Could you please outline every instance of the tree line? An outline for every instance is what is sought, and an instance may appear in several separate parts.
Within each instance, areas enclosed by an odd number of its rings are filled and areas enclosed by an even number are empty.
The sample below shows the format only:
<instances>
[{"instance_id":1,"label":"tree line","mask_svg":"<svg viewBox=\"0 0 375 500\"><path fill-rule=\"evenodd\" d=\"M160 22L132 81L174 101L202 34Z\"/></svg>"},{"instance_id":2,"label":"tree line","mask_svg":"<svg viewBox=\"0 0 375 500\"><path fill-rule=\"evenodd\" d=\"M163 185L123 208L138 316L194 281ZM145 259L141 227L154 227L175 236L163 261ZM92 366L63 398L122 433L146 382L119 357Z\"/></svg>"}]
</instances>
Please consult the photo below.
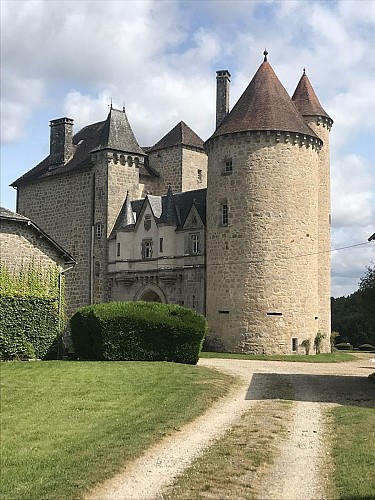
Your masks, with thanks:
<instances>
[{"instance_id":1,"label":"tree line","mask_svg":"<svg viewBox=\"0 0 375 500\"><path fill-rule=\"evenodd\" d=\"M375 345L375 265L367 268L366 274L361 278L358 290L352 294L346 297L331 298L331 330L339 333L335 343L347 342L356 347L365 344L370 344Z\"/></svg>"}]
</instances>

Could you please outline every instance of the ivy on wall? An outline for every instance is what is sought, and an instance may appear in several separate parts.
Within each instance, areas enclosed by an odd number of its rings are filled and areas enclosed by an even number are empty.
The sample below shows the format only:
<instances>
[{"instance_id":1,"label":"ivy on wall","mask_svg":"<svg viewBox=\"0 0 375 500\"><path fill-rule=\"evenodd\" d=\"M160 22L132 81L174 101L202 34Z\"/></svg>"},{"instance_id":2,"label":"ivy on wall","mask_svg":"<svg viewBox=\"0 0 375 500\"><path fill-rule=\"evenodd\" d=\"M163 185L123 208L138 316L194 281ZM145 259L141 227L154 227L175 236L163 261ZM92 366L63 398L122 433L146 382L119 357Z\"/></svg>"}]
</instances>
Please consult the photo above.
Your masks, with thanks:
<instances>
[{"instance_id":1,"label":"ivy on wall","mask_svg":"<svg viewBox=\"0 0 375 500\"><path fill-rule=\"evenodd\" d=\"M32 263L26 268L22 267L17 273L10 273L0 261L0 359L16 359L43 358L50 357L59 333L59 270L57 266L52 266L47 269L38 268ZM63 298L63 289L60 294Z\"/></svg>"}]
</instances>

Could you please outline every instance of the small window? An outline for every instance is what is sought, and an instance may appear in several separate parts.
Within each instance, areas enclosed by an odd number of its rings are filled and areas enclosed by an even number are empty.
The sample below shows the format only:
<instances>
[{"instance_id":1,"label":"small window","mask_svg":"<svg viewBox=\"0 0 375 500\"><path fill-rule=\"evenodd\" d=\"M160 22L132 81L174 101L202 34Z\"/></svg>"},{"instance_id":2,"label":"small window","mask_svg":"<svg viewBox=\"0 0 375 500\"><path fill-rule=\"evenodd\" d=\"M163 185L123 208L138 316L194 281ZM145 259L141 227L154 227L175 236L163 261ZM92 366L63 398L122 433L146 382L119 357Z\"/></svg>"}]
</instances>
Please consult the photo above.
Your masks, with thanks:
<instances>
[{"instance_id":1,"label":"small window","mask_svg":"<svg viewBox=\"0 0 375 500\"><path fill-rule=\"evenodd\" d=\"M160 238L159 241L159 252L161 252L162 254L163 250L163 238Z\"/></svg>"},{"instance_id":2,"label":"small window","mask_svg":"<svg viewBox=\"0 0 375 500\"><path fill-rule=\"evenodd\" d=\"M95 228L95 237L98 239L102 238L103 234L103 225L100 223L96 223Z\"/></svg>"},{"instance_id":3,"label":"small window","mask_svg":"<svg viewBox=\"0 0 375 500\"><path fill-rule=\"evenodd\" d=\"M199 234L195 234L191 235L191 250L193 254L198 254L200 251L200 247L199 242L200 244Z\"/></svg>"},{"instance_id":4,"label":"small window","mask_svg":"<svg viewBox=\"0 0 375 500\"><path fill-rule=\"evenodd\" d=\"M221 207L221 224L224 225L228 225L229 221L229 212L228 205L227 203L223 203Z\"/></svg>"},{"instance_id":5,"label":"small window","mask_svg":"<svg viewBox=\"0 0 375 500\"><path fill-rule=\"evenodd\" d=\"M142 243L142 258L144 259L148 259L152 258L152 240L144 240Z\"/></svg>"},{"instance_id":6,"label":"small window","mask_svg":"<svg viewBox=\"0 0 375 500\"><path fill-rule=\"evenodd\" d=\"M226 161L225 159L224 172L226 173L230 173L234 170L233 169L232 159L227 159Z\"/></svg>"},{"instance_id":7,"label":"small window","mask_svg":"<svg viewBox=\"0 0 375 500\"><path fill-rule=\"evenodd\" d=\"M151 215L147 214L146 214L144 218L144 227L146 231L150 230L151 228Z\"/></svg>"},{"instance_id":8,"label":"small window","mask_svg":"<svg viewBox=\"0 0 375 500\"><path fill-rule=\"evenodd\" d=\"M198 182L202 182L203 178L202 174L202 170L200 169L198 169L197 172L197 178Z\"/></svg>"},{"instance_id":9,"label":"small window","mask_svg":"<svg viewBox=\"0 0 375 500\"><path fill-rule=\"evenodd\" d=\"M195 300L196 298L194 294L192 297L192 308L195 309L196 305Z\"/></svg>"},{"instance_id":10,"label":"small window","mask_svg":"<svg viewBox=\"0 0 375 500\"><path fill-rule=\"evenodd\" d=\"M297 352L298 348L298 339L296 338L292 338L292 350L293 352Z\"/></svg>"},{"instance_id":11,"label":"small window","mask_svg":"<svg viewBox=\"0 0 375 500\"><path fill-rule=\"evenodd\" d=\"M117 246L117 256L118 258L121 254L121 245L118 241Z\"/></svg>"}]
</instances>

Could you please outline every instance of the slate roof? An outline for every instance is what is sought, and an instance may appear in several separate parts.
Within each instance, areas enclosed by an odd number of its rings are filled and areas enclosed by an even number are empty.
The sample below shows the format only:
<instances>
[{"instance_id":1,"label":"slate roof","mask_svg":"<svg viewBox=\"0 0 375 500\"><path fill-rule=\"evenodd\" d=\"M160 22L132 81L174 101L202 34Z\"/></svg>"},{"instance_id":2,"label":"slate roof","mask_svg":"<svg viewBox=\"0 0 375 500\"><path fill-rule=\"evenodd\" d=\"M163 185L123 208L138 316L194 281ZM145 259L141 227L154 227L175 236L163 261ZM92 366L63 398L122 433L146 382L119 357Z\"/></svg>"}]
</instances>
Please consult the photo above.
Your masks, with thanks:
<instances>
[{"instance_id":1,"label":"slate roof","mask_svg":"<svg viewBox=\"0 0 375 500\"><path fill-rule=\"evenodd\" d=\"M211 138L232 133L247 131L259 131L268 130L292 132L308 135L313 137L317 137L311 128L307 125L287 92L279 80L268 61L265 58L248 86L236 104L230 112L224 119L211 137Z\"/></svg>"},{"instance_id":2,"label":"slate roof","mask_svg":"<svg viewBox=\"0 0 375 500\"><path fill-rule=\"evenodd\" d=\"M29 218L17 213L3 207L0 207L0 220L6 220L18 222L30 226L36 230L42 236L49 241L50 244L55 247L64 259L66 263L74 264L75 266L76 262L75 259L66 251L51 237L46 233L38 226L29 219Z\"/></svg>"},{"instance_id":3,"label":"slate roof","mask_svg":"<svg viewBox=\"0 0 375 500\"><path fill-rule=\"evenodd\" d=\"M292 97L292 99L299 111L303 116L320 116L325 117L331 120L331 119L321 105L317 96L307 76L304 71L302 76L298 84Z\"/></svg>"},{"instance_id":4,"label":"slate roof","mask_svg":"<svg viewBox=\"0 0 375 500\"><path fill-rule=\"evenodd\" d=\"M176 225L176 230L181 230L184 224L193 204L194 204L204 225L206 224L206 195L207 189L194 190L173 194L170 187L166 196L157 196L149 195L144 199L135 200L131 202L132 210L136 215L138 221L143 206L148 199L157 223L158 224L169 224ZM122 214L125 209L126 199L109 238L112 239L115 235L117 231L130 231L134 229L135 225L121 226Z\"/></svg>"},{"instance_id":5,"label":"slate roof","mask_svg":"<svg viewBox=\"0 0 375 500\"><path fill-rule=\"evenodd\" d=\"M40 163L35 167L14 181L11 186L16 187L24 183L30 182L38 179L42 179L72 171L78 171L87 168L91 168L93 164L90 158L90 152L105 149L110 149L144 156L145 154L138 144L135 138L124 111L116 110L112 108L109 113L105 121L92 124L85 127L73 136L73 143L75 146L75 151L73 156L66 164L54 169L50 169L50 157L48 156ZM149 168L146 161L145 167L139 166L140 174L147 175L158 176L157 172Z\"/></svg>"},{"instance_id":6,"label":"slate roof","mask_svg":"<svg viewBox=\"0 0 375 500\"><path fill-rule=\"evenodd\" d=\"M167 148L178 145L189 146L204 150L204 142L187 124L181 121L172 129L160 140L153 146L149 148L147 148L147 152L154 151Z\"/></svg>"}]
</instances>

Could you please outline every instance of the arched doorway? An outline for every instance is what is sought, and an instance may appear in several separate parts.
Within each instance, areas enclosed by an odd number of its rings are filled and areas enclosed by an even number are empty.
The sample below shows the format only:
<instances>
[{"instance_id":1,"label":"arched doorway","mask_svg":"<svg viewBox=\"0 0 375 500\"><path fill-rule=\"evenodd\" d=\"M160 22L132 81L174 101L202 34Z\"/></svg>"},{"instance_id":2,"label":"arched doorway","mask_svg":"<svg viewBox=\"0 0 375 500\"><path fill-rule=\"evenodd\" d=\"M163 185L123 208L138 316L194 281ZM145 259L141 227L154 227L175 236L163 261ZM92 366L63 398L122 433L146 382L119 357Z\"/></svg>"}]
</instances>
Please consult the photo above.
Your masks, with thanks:
<instances>
[{"instance_id":1,"label":"arched doorway","mask_svg":"<svg viewBox=\"0 0 375 500\"><path fill-rule=\"evenodd\" d=\"M162 300L160 296L153 290L148 290L142 294L139 298L139 300L143 301L152 302L157 302L162 303Z\"/></svg>"}]
</instances>

